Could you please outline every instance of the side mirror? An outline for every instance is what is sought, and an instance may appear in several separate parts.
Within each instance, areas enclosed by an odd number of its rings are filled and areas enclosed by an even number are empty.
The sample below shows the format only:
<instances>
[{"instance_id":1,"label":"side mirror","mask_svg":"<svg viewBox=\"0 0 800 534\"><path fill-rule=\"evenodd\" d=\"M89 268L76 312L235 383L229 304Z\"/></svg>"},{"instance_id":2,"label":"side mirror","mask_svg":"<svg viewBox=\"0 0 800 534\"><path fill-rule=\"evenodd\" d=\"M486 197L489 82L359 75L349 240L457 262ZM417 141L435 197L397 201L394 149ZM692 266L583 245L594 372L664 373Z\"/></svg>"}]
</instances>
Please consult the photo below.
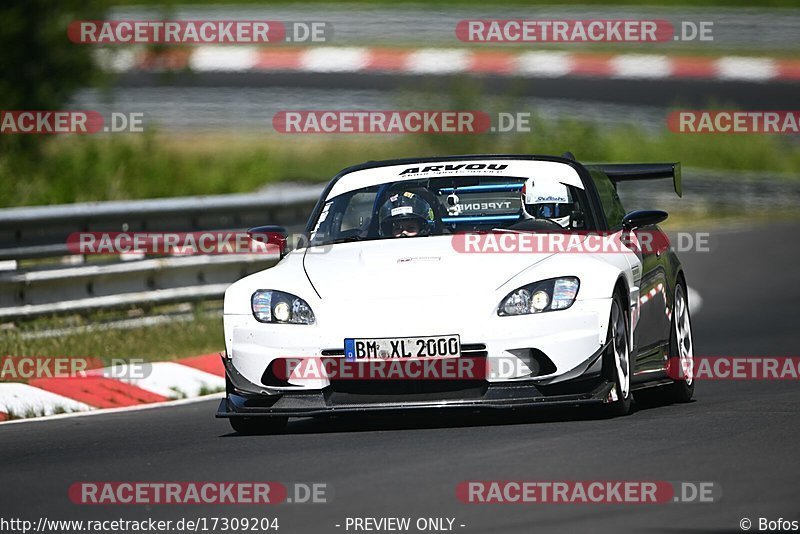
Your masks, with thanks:
<instances>
[{"instance_id":1,"label":"side mirror","mask_svg":"<svg viewBox=\"0 0 800 534\"><path fill-rule=\"evenodd\" d=\"M622 224L623 229L628 231L643 227L660 223L668 218L668 213L660 210L639 210L628 213L623 219Z\"/></svg>"},{"instance_id":2,"label":"side mirror","mask_svg":"<svg viewBox=\"0 0 800 534\"><path fill-rule=\"evenodd\" d=\"M253 240L270 245L274 245L279 247L280 255L281 259L287 253L288 249L288 231L285 227L274 225L267 225L250 228L247 232L248 236Z\"/></svg>"}]
</instances>

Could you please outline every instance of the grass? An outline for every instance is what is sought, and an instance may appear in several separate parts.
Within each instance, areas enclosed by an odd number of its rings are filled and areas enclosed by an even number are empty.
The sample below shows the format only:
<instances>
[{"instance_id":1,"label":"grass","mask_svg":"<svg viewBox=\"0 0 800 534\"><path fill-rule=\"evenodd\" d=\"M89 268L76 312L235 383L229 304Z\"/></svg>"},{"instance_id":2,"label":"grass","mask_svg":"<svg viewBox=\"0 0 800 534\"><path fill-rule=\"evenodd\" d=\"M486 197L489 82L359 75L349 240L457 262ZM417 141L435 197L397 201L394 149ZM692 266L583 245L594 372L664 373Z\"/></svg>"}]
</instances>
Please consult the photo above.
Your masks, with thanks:
<instances>
[{"instance_id":1,"label":"grass","mask_svg":"<svg viewBox=\"0 0 800 534\"><path fill-rule=\"evenodd\" d=\"M43 140L39 155L32 157L8 150L0 155L0 207L196 195L221 194L253 191L267 184L282 181L324 182L344 167L368 160L404 157L477 153L507 153L558 154L570 150L582 161L681 161L687 167L790 173L800 173L800 144L788 136L750 135L693 135L669 133L649 134L634 125L623 125L610 128L573 120L549 122L534 118L531 133L462 135L291 135L248 133L178 135L161 133L51 138ZM450 109L481 109L474 106L454 106Z\"/></svg>"},{"instance_id":2,"label":"grass","mask_svg":"<svg viewBox=\"0 0 800 534\"><path fill-rule=\"evenodd\" d=\"M147 361L162 361L218 352L224 348L221 312L197 312L190 322L173 321L152 326L122 329L112 328L81 331L81 325L92 325L106 320L109 314L80 317L41 319L26 323L22 323L20 327L0 330L0 344L3 348L3 354L15 356L67 356L100 358L104 365L109 365L112 359L141 359ZM76 330L58 337L40 338L25 338L24 332L39 331L70 326ZM139 315L146 313L140 310L135 310L128 313Z\"/></svg>"},{"instance_id":3,"label":"grass","mask_svg":"<svg viewBox=\"0 0 800 534\"><path fill-rule=\"evenodd\" d=\"M49 414L44 408L39 408L29 407L23 412L18 412L9 409L5 420L12 420L25 419L50 415L57 415L69 413L73 412L64 407L59 405L60 406L55 406Z\"/></svg>"},{"instance_id":4,"label":"grass","mask_svg":"<svg viewBox=\"0 0 800 534\"><path fill-rule=\"evenodd\" d=\"M660 7L679 6L712 6L755 7L765 8L772 7L798 7L795 0L661 0L647 2L647 4ZM273 5L307 4L310 2L295 2L291 0L271 0L267 3L263 0L109 0L108 5L137 5L160 6L165 7L183 5L231 5L252 4ZM531 7L538 5L581 5L602 6L625 5L639 6L643 3L639 0L561 0L557 2L553 0L529 0L525 2L517 0L501 0L491 5ZM485 0L430 0L426 2L401 2L401 4L414 4L428 6L486 5ZM396 6L399 2L392 2L388 0L348 0L345 4L363 6ZM340 4L339 0L314 0L315 4Z\"/></svg>"},{"instance_id":5,"label":"grass","mask_svg":"<svg viewBox=\"0 0 800 534\"><path fill-rule=\"evenodd\" d=\"M661 226L666 232L691 231L713 231L721 229L728 229L739 226L767 225L786 222L795 222L800 220L800 212L786 209L743 213L732 209L720 211L716 209L712 211L690 211L676 212L670 211L670 216Z\"/></svg>"}]
</instances>

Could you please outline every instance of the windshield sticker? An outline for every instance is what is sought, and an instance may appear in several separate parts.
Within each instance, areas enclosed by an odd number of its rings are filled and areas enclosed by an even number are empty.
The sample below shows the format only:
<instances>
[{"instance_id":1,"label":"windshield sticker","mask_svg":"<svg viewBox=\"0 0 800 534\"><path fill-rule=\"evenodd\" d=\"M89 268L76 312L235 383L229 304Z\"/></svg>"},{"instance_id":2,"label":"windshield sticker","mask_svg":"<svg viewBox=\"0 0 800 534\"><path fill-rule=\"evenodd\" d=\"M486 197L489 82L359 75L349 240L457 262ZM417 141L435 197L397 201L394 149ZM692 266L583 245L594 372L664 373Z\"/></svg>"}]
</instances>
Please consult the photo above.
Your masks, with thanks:
<instances>
[{"instance_id":1,"label":"windshield sticker","mask_svg":"<svg viewBox=\"0 0 800 534\"><path fill-rule=\"evenodd\" d=\"M410 167L400 172L401 176L412 174L438 174L449 173L466 170L471 171L479 170L484 171L501 171L508 168L508 164L494 164L475 163L471 164L457 164L435 165L420 167Z\"/></svg>"}]
</instances>

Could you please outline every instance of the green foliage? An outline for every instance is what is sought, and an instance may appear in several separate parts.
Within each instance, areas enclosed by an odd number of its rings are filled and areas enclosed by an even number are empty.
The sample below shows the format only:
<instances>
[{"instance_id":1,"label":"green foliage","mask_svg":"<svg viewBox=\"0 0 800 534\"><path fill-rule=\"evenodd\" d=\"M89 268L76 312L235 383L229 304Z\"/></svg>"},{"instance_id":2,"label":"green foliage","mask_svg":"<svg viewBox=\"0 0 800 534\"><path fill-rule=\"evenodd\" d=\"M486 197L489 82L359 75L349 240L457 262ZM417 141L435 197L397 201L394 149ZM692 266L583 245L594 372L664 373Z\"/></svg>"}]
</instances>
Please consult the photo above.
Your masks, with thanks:
<instances>
[{"instance_id":1,"label":"green foliage","mask_svg":"<svg viewBox=\"0 0 800 534\"><path fill-rule=\"evenodd\" d=\"M657 6L723 6L746 7L796 7L796 0L659 0L648 3ZM267 5L301 3L293 0L143 0L111 0L111 4L144 5L153 5L160 6L166 4L172 5L191 4L237 5L246 4L263 4ZM520 6L527 7L539 5L549 6L556 5L592 5L596 6L619 5L631 5L638 6L642 4L641 0L561 0L557 2L553 0L502 0L491 4L498 6ZM428 0L424 5L435 6L486 5L485 0ZM348 0L348 4L373 6L388 5L395 6L399 3L387 0ZM340 0L313 0L319 4L340 4ZM418 1L406 1L401 3L422 4Z\"/></svg>"},{"instance_id":2,"label":"green foliage","mask_svg":"<svg viewBox=\"0 0 800 534\"><path fill-rule=\"evenodd\" d=\"M560 154L569 149L582 161L681 161L686 167L790 173L800 173L800 145L783 136L757 135L690 135L669 133L648 133L637 127L623 125L610 128L572 120L549 121L534 119L531 133L466 135L348 136L248 136L242 135L169 137L155 133L101 136L75 136L48 140L41 157L34 160L12 154L0 155L0 207L93 201L250 192L268 184L283 181L325 182L342 168L368 160L473 153Z\"/></svg>"},{"instance_id":3,"label":"green foliage","mask_svg":"<svg viewBox=\"0 0 800 534\"><path fill-rule=\"evenodd\" d=\"M96 314L84 317L44 318L22 324L19 328L0 329L0 342L5 354L18 355L59 355L98 358L107 366L114 358L141 359L148 361L160 361L218 352L224 348L221 313L197 313L190 322L175 320L156 325L131 328L100 328L100 316ZM68 324L71 328L70 332L54 337L27 338L24 334L28 332L42 331L51 328L62 328ZM81 329L89 326L93 329Z\"/></svg>"},{"instance_id":4,"label":"green foliage","mask_svg":"<svg viewBox=\"0 0 800 534\"><path fill-rule=\"evenodd\" d=\"M76 88L86 86L99 80L98 73L92 61L91 47L71 43L67 36L67 27L72 20L104 18L99 0L3 0L0 5L0 110L52 110L59 109ZM41 141L41 136L7 136L0 136L0 148L7 152L24 154L35 151Z\"/></svg>"}]
</instances>

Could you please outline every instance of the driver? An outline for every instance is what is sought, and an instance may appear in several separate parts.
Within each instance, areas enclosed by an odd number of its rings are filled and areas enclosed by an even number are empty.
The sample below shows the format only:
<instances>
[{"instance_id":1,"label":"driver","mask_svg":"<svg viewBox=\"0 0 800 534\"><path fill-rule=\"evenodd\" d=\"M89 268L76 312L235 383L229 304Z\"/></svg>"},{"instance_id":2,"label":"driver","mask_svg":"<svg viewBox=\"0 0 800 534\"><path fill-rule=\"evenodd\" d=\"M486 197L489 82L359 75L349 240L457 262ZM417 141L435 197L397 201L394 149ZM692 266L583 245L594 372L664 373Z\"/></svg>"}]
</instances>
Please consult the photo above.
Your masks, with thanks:
<instances>
[{"instance_id":1,"label":"driver","mask_svg":"<svg viewBox=\"0 0 800 534\"><path fill-rule=\"evenodd\" d=\"M548 219L567 229L570 224L570 216L574 206L570 201L568 189L564 184L550 180L528 178L521 191L522 220L541 219Z\"/></svg>"},{"instance_id":2,"label":"driver","mask_svg":"<svg viewBox=\"0 0 800 534\"><path fill-rule=\"evenodd\" d=\"M434 217L434 213L429 203L419 195L409 191L405 191L390 196L380 209L379 214L381 236L405 237L422 236L429 234Z\"/></svg>"}]
</instances>

